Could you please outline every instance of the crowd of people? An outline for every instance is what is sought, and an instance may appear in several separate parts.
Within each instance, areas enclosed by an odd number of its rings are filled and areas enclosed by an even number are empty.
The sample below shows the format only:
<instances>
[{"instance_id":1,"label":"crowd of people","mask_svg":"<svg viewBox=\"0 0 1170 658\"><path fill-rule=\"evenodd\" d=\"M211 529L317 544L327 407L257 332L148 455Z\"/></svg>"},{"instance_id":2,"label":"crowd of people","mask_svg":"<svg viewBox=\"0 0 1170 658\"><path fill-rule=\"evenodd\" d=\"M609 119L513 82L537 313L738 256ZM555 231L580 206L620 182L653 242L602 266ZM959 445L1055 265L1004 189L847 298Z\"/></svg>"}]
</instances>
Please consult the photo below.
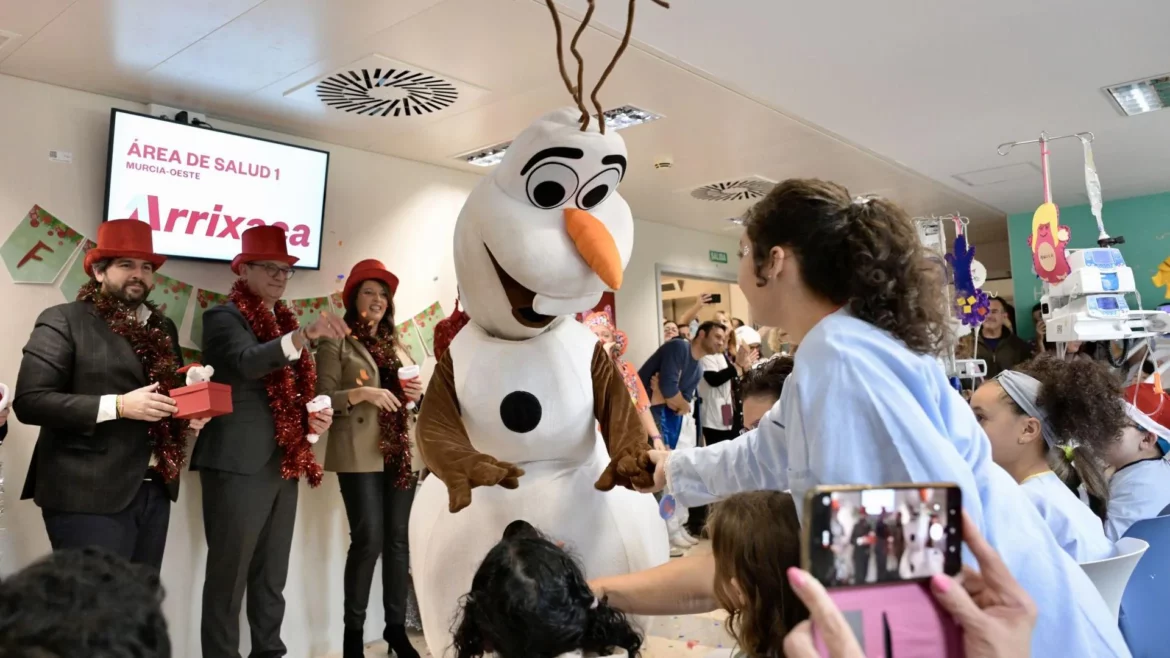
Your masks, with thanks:
<instances>
[{"instance_id":1,"label":"crowd of people","mask_svg":"<svg viewBox=\"0 0 1170 658\"><path fill-rule=\"evenodd\" d=\"M584 319L615 364L646 433L654 484L642 492L671 496L681 510L667 522L676 556L706 533L712 548L643 572L589 579L570 549L517 518L482 562L460 605L453 650L458 657L536 658L638 656L644 639L627 615L672 615L726 609L737 645L722 655L755 658L817 656L810 620L834 658L862 656L852 631L818 580L800 569L804 496L819 485L950 481L963 492L963 537L972 557L959 581L929 568L932 593L963 629L967 656L1063 655L1070 658L1130 655L1116 622L1078 563L1110 556L1128 527L1170 505L1165 395L1140 383L1130 390L1098 359L1050 357L1043 335L1031 349L1009 329L1010 307L995 299L975 349L993 377L974 390L969 403L952 387L934 355L949 343L947 294L923 265L923 249L907 213L885 198L853 198L841 185L815 180L790 180L779 184L749 212L739 247L738 281L757 325L782 328L761 332L721 313L691 329L691 317L664 324L662 345L639 369L623 361L627 339L604 313ZM191 462L200 475L208 553L202 610L202 656L238 657L239 617L246 594L253 655L284 656L280 635L298 478L321 480L306 434L332 432L323 469L337 473L352 538L344 569L345 657L362 655L362 631L376 562L381 556L386 640L397 658L416 658L403 625L410 580L406 526L423 462L412 450L413 417L426 402L419 381L397 375L410 361L393 336L394 299L399 280L377 260L355 264L343 291L347 311L300 328L280 299L294 270L280 228L258 227L245 232L230 303L204 315L203 358L233 390L234 413L208 421L175 420L180 355L174 326L147 300L164 257L153 252L147 223L107 221L85 262L92 279L77 301L44 311L25 348L13 406L20 421L42 428L24 494L40 505L54 554L0 583L0 656L170 656L157 578L186 442L198 436ZM923 512L904 501L874 516L856 508L846 536L858 547L825 581L876 582L922 574L904 568L899 526ZM305 403L328 395L332 408L310 414ZM102 616L70 615L85 606Z\"/></svg>"}]
</instances>

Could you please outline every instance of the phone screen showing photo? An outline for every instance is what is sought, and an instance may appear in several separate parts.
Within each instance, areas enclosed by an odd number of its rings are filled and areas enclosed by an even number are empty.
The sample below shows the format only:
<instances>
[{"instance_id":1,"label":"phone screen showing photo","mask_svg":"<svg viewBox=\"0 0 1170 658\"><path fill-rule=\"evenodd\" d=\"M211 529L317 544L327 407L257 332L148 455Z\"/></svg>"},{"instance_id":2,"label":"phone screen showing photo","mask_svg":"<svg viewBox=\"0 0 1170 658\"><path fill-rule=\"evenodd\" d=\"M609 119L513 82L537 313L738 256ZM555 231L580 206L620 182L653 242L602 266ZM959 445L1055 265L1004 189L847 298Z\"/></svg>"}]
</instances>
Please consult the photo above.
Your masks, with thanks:
<instances>
[{"instance_id":1,"label":"phone screen showing photo","mask_svg":"<svg viewBox=\"0 0 1170 658\"><path fill-rule=\"evenodd\" d=\"M955 485L923 488L878 488L859 490L821 490L809 493L807 563L812 574L827 587L841 587L925 579L938 573L957 574L961 567L961 492Z\"/></svg>"}]
</instances>

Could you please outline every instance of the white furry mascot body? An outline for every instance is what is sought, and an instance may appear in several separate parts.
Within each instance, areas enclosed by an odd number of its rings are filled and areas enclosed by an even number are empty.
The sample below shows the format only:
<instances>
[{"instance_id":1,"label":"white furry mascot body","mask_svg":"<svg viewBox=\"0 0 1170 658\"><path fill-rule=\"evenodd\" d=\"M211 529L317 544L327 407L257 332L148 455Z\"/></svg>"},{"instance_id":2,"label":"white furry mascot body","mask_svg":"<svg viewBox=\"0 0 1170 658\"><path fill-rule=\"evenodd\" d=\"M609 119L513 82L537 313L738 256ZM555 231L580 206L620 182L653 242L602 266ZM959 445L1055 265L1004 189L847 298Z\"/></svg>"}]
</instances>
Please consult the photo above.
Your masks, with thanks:
<instances>
[{"instance_id":1,"label":"white furry mascot body","mask_svg":"<svg viewBox=\"0 0 1170 658\"><path fill-rule=\"evenodd\" d=\"M633 222L629 206L615 191L627 167L624 142L615 134L582 129L578 111L566 109L542 117L514 140L500 166L474 189L460 214L455 231L455 257L460 293L472 322L461 330L436 368L423 405L418 431L419 449L433 476L423 481L412 509L409 535L413 578L428 647L434 656L450 655L451 625L479 563L512 520L525 520L578 555L589 578L630 572L662 564L669 558L668 540L653 497L628 487L649 485L647 442L623 379L590 330L568 315L594 307L607 287L617 288L633 247Z\"/></svg>"}]
</instances>

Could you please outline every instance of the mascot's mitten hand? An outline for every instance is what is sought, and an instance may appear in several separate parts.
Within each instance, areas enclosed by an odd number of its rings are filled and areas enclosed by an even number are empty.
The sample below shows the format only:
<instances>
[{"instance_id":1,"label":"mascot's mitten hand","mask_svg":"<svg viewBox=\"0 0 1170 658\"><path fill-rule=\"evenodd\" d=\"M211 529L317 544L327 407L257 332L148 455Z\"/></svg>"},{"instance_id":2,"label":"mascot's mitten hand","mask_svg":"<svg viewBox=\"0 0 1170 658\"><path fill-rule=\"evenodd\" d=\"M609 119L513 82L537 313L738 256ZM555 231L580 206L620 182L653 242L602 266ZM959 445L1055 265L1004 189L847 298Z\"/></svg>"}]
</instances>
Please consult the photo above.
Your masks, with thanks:
<instances>
[{"instance_id":1,"label":"mascot's mitten hand","mask_svg":"<svg viewBox=\"0 0 1170 658\"><path fill-rule=\"evenodd\" d=\"M595 488L602 491L610 491L616 486L621 486L636 491L640 489L645 490L653 488L654 484L654 465L651 461L648 452L648 447L639 445L627 448L611 456L610 462L595 484Z\"/></svg>"},{"instance_id":2,"label":"mascot's mitten hand","mask_svg":"<svg viewBox=\"0 0 1170 658\"><path fill-rule=\"evenodd\" d=\"M488 455L478 453L463 462L444 478L449 492L449 512L456 513L470 505L472 488L498 485L508 489L516 489L519 485L519 478L524 475L524 470L510 463L500 461Z\"/></svg>"}]
</instances>

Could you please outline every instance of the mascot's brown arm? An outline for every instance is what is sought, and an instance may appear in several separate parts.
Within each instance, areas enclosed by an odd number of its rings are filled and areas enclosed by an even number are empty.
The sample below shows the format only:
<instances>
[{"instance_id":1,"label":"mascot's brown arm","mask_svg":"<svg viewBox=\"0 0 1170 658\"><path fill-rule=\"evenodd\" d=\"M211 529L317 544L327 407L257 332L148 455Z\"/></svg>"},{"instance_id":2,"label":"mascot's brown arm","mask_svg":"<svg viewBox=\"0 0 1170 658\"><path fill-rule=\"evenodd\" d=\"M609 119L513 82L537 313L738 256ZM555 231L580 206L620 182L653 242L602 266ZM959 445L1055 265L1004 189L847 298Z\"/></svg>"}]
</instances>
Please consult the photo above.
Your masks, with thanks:
<instances>
[{"instance_id":1,"label":"mascot's brown arm","mask_svg":"<svg viewBox=\"0 0 1170 658\"><path fill-rule=\"evenodd\" d=\"M637 411L626 385L617 367L599 342L595 347L591 367L595 416L599 423L611 460L609 464L595 485L598 490L607 491L617 486L649 488L653 486L653 474L648 455L648 436L637 415Z\"/></svg>"},{"instance_id":2,"label":"mascot's brown arm","mask_svg":"<svg viewBox=\"0 0 1170 658\"><path fill-rule=\"evenodd\" d=\"M471 488L498 485L511 489L516 488L524 471L512 464L499 461L488 455L478 452L472 445L463 422L455 389L453 366L449 350L441 357L430 380L420 412L417 430L417 440L419 451L427 468L447 486L449 493L449 508L452 513L460 511L471 503Z\"/></svg>"}]
</instances>

